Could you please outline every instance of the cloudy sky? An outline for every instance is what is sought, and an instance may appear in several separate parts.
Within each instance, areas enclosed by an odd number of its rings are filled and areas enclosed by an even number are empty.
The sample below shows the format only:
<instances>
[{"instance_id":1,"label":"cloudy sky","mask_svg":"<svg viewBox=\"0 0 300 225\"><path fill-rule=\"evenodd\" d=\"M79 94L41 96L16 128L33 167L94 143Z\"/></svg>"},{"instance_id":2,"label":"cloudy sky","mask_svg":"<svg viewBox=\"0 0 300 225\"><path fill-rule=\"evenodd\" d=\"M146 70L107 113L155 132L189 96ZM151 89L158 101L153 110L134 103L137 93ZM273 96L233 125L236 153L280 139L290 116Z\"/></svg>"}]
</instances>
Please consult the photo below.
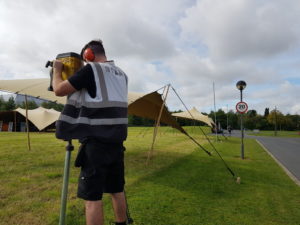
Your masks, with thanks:
<instances>
[{"instance_id":1,"label":"cloudy sky","mask_svg":"<svg viewBox=\"0 0 300 225\"><path fill-rule=\"evenodd\" d=\"M47 60L54 59L57 54L67 52L79 52L85 43L96 38L102 38L109 59L113 59L129 76L129 90L135 92L147 92L156 90L170 83L180 96L188 108L194 107L203 112L214 110L214 101L213 82L215 87L216 108L234 110L239 98L239 92L235 86L237 81L246 80L247 86L243 93L244 101L248 103L250 109L255 109L262 115L266 106L272 110L276 106L282 113L300 114L300 0L162 0L158 1L148 0L54 0L50 1L32 0L0 0L0 79L23 79L48 77L48 71L44 66ZM168 105L172 110L185 109L174 93L170 91L167 101Z\"/></svg>"}]
</instances>

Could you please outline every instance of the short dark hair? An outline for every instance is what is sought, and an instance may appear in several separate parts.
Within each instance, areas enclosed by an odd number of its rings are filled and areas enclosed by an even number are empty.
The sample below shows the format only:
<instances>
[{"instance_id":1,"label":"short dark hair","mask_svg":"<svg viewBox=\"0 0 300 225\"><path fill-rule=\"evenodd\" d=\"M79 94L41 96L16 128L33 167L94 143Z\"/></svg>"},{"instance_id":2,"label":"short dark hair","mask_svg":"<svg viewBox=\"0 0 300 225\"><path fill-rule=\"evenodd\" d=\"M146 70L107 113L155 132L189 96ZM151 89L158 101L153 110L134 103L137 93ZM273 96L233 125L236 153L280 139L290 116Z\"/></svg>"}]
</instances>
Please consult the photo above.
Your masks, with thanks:
<instances>
[{"instance_id":1,"label":"short dark hair","mask_svg":"<svg viewBox=\"0 0 300 225\"><path fill-rule=\"evenodd\" d=\"M105 49L104 49L102 40L98 39L99 40L93 40L88 43L82 48L81 52L81 56L83 59L83 55L84 51L88 48L91 48L94 54L97 55L105 55L103 56L107 55L105 53Z\"/></svg>"}]
</instances>

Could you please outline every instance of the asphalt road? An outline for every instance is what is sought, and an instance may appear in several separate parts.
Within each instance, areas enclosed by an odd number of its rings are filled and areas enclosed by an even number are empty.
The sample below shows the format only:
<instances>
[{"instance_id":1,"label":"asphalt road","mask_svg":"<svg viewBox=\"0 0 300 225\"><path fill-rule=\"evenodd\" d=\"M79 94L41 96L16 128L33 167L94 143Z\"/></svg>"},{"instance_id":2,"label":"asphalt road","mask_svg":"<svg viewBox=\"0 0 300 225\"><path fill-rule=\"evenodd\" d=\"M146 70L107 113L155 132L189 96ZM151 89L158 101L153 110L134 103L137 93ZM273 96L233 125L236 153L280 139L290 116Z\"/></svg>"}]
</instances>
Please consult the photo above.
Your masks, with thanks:
<instances>
[{"instance_id":1,"label":"asphalt road","mask_svg":"<svg viewBox=\"0 0 300 225\"><path fill-rule=\"evenodd\" d=\"M271 137L255 136L245 135L245 138L253 138L260 142L263 146L284 168L285 169L289 171L288 176L289 174L292 179L294 179L297 184L300 184L300 138L293 138ZM232 133L232 137L233 136L241 137L240 131L235 131Z\"/></svg>"}]
</instances>

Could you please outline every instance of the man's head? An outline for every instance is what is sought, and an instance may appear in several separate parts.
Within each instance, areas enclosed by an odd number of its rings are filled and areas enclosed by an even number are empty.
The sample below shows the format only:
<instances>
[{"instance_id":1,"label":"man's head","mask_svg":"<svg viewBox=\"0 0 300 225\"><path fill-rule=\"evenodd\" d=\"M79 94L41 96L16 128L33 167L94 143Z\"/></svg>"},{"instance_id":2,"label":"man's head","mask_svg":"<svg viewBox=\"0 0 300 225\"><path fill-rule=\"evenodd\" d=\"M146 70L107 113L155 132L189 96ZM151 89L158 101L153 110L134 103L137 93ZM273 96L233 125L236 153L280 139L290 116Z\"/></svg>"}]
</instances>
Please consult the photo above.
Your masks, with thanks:
<instances>
[{"instance_id":1,"label":"man's head","mask_svg":"<svg viewBox=\"0 0 300 225\"><path fill-rule=\"evenodd\" d=\"M105 51L101 40L92 40L84 46L81 52L81 56L84 61L94 62L92 61L94 61L96 57L106 57Z\"/></svg>"}]
</instances>

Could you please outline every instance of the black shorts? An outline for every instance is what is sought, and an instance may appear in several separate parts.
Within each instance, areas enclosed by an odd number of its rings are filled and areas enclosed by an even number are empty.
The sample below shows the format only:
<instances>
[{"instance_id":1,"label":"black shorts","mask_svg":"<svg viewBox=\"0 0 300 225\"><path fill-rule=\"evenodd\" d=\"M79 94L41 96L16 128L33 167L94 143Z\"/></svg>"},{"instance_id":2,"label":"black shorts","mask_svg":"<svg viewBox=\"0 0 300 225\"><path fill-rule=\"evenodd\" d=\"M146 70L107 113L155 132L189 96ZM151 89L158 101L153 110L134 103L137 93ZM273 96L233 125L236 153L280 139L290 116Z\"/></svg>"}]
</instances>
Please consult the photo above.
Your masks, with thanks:
<instances>
[{"instance_id":1,"label":"black shorts","mask_svg":"<svg viewBox=\"0 0 300 225\"><path fill-rule=\"evenodd\" d=\"M102 198L103 192L108 193L115 193L122 192L124 189L125 180L124 177L124 149L123 143L103 143L92 139L83 144L78 154L76 161L77 163L80 162L77 166L81 166L81 170L79 178L77 196L85 200L94 201L101 200Z\"/></svg>"}]
</instances>

